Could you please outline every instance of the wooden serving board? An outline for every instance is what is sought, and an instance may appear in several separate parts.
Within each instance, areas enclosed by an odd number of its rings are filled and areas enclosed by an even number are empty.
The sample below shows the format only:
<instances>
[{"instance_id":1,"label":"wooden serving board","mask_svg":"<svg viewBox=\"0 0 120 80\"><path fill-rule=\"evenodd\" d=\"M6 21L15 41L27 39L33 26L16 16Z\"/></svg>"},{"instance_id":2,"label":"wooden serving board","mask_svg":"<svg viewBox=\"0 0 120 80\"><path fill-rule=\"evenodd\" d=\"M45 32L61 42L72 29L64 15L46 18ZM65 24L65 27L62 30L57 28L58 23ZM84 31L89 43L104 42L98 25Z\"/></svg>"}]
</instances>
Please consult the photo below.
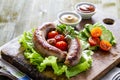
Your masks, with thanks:
<instances>
[{"instance_id":1,"label":"wooden serving board","mask_svg":"<svg viewBox=\"0 0 120 80\"><path fill-rule=\"evenodd\" d=\"M83 72L79 74L74 77L70 78L70 80L98 80L114 67L118 64L120 63L120 30L119 32L120 28L120 21L119 19L111 18L114 20L114 24L110 25L105 24L103 21L106 17L107 16L102 16L102 15L98 13L94 15L91 19L87 20L82 20L80 24L75 28L78 30L79 30L83 28L83 24L84 25L87 23L93 23L91 24L98 22L99 22L105 25L107 28L108 29L112 31L113 35L115 35L115 38L117 42L118 43L114 46L112 48L109 52L101 51L101 50L94 52L96 53L92 56L93 58L93 63L91 68L85 72ZM24 58L23 53L24 50L21 48L19 43L18 42L18 38L17 38L4 45L5 46L1 49L2 57L2 58L13 65L19 69L23 72L27 74L32 78L35 80L45 80L52 79L49 77L53 77L54 79L58 79L58 77L55 77L57 76L51 74L51 70L50 72L48 68L45 72L41 73L36 70L34 66L33 66ZM50 75L47 75L47 73L50 73ZM61 80L62 76L60 79ZM109 20L108 21L109 23Z\"/></svg>"}]
</instances>

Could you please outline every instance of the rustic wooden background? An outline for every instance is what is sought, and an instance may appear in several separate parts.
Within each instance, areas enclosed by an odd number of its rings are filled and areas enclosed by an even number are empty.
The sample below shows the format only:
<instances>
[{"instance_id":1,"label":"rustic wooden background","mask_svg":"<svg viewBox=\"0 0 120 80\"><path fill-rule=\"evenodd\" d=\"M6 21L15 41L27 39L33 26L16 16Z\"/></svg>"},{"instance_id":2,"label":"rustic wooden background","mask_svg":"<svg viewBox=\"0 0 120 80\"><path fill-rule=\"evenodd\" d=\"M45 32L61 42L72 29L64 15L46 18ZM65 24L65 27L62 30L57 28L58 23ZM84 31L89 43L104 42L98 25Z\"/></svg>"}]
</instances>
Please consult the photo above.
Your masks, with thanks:
<instances>
[{"instance_id":1,"label":"rustic wooden background","mask_svg":"<svg viewBox=\"0 0 120 80\"><path fill-rule=\"evenodd\" d=\"M25 31L27 31L34 27L36 27L40 25L44 22L53 21L57 19L57 14L62 11L70 10L74 10L74 8L75 4L84 1L88 1L93 3L96 4L97 7L99 11L101 11L107 15L108 14L114 17L119 18L120 18L120 0L0 0L0 46L4 45L7 42L23 33Z\"/></svg>"}]
</instances>

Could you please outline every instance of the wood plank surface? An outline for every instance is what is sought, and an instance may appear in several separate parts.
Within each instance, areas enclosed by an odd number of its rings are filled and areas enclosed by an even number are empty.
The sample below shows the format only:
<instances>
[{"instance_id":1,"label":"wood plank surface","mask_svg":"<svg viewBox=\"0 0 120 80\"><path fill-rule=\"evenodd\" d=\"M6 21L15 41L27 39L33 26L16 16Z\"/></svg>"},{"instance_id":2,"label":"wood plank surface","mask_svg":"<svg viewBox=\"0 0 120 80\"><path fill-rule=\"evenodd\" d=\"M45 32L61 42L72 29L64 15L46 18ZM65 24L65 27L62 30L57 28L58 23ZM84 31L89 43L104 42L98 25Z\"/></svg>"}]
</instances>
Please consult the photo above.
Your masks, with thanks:
<instances>
[{"instance_id":1,"label":"wood plank surface","mask_svg":"<svg viewBox=\"0 0 120 80\"><path fill-rule=\"evenodd\" d=\"M101 50L94 52L96 53L92 56L93 58L93 63L91 68L85 72L83 72L74 77L73 77L69 80L98 80L103 76L110 70L118 64L120 63L120 40L119 42L120 38L120 31L117 30L120 29L120 20L112 17L110 16L109 18L114 20L114 24L110 25L104 23L103 20L106 19L106 16L100 15L102 13L98 13L94 15L91 19L87 20L82 20L80 24L75 28L80 29L82 29L84 24L88 23L92 23L93 24L97 22L99 22L103 24L107 27L107 29L111 30L112 32L115 36L115 38L117 42L118 43L114 46L112 48L109 52L101 51ZM2 50L2 58L15 66L22 71L27 74L31 77L35 79L41 78L45 79L47 75L48 78L57 79L59 78L61 80L61 78L56 76L52 74L51 75L51 76L45 74L47 73L40 73L35 69L36 68L30 65L32 64L28 64L30 63L24 59L23 55L23 51L20 47L20 45L17 40L18 39L14 40L5 46L4 47ZM31 73L33 72L36 71L36 74L40 76L33 75L35 74ZM63 77L63 80L65 80L67 79ZM49 71L50 70L46 71L49 72ZM27 68L28 67L30 68ZM51 71L50 72L51 74Z\"/></svg>"},{"instance_id":2,"label":"wood plank surface","mask_svg":"<svg viewBox=\"0 0 120 80\"><path fill-rule=\"evenodd\" d=\"M83 1L86 2L84 1L95 3L98 9L98 10L103 11L104 14L108 14L115 17L120 18L120 0L87 0L0 0L0 34L1 32L2 36L0 36L0 46L4 45L7 41L8 42L14 38L20 35L25 31L27 31L34 27L36 27L43 23L44 22L53 21L57 19L57 14L62 11L70 10L74 10L74 8L75 4Z\"/></svg>"}]
</instances>

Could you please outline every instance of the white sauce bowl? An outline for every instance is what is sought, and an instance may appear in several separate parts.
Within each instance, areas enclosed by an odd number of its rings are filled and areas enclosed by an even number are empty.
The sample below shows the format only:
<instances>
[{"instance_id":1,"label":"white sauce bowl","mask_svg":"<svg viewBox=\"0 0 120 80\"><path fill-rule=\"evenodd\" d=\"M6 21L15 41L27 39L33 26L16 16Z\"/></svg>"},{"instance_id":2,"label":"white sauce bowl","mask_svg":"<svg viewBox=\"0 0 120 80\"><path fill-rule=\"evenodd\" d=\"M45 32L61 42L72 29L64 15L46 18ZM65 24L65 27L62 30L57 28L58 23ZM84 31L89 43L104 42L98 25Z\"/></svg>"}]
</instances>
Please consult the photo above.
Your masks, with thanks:
<instances>
[{"instance_id":1,"label":"white sauce bowl","mask_svg":"<svg viewBox=\"0 0 120 80\"><path fill-rule=\"evenodd\" d=\"M73 11L63 11L65 12L60 12L57 17L59 22L63 24L70 25L71 26L75 26L80 23L80 22L82 19L82 17L78 14ZM79 19L74 22L67 22L63 19L61 18L66 15L67 15L68 15L67 19L65 20L71 20L72 18L76 18ZM68 16L71 15L72 15L72 17Z\"/></svg>"}]
</instances>

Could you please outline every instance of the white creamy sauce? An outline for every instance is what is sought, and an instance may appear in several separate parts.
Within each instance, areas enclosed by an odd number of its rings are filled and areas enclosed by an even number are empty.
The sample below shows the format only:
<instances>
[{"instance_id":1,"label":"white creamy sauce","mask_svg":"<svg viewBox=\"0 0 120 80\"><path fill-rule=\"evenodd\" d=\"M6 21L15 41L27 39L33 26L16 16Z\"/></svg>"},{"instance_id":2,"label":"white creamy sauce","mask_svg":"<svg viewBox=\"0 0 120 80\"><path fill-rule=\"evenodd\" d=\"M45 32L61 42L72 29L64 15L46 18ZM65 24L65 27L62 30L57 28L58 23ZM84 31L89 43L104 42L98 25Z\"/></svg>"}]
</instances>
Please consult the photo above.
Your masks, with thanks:
<instances>
[{"instance_id":1,"label":"white creamy sauce","mask_svg":"<svg viewBox=\"0 0 120 80\"><path fill-rule=\"evenodd\" d=\"M65 23L74 23L78 22L78 17L74 16L76 15L70 14L66 14L61 16L61 20Z\"/></svg>"}]
</instances>

